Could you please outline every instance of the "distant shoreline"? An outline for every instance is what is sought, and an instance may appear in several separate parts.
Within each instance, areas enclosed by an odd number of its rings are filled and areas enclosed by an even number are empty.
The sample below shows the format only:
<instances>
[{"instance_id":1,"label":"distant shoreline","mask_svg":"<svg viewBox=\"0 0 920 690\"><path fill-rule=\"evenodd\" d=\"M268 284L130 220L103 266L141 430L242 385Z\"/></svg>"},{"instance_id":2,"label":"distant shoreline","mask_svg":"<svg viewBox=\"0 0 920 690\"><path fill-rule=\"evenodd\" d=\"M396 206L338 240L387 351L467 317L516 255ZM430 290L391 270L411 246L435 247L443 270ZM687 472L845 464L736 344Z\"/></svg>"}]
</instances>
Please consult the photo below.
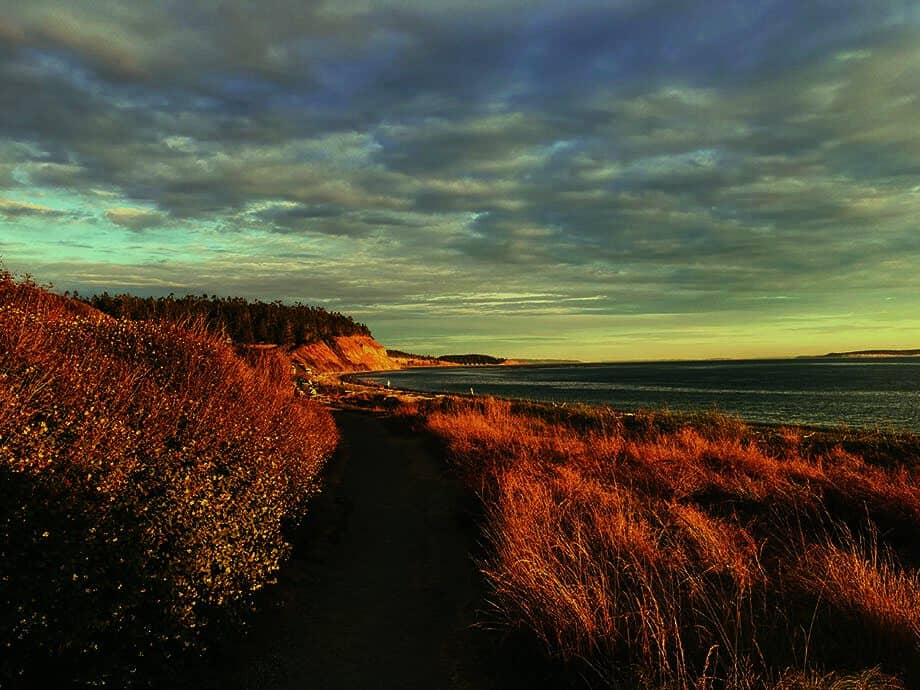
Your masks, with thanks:
<instances>
[{"instance_id":1,"label":"distant shoreline","mask_svg":"<svg viewBox=\"0 0 920 690\"><path fill-rule=\"evenodd\" d=\"M911 349L897 350L879 349L877 350L865 350L842 352L834 352L823 355L821 357L832 358L876 358L899 357L920 357L920 349Z\"/></svg>"}]
</instances>

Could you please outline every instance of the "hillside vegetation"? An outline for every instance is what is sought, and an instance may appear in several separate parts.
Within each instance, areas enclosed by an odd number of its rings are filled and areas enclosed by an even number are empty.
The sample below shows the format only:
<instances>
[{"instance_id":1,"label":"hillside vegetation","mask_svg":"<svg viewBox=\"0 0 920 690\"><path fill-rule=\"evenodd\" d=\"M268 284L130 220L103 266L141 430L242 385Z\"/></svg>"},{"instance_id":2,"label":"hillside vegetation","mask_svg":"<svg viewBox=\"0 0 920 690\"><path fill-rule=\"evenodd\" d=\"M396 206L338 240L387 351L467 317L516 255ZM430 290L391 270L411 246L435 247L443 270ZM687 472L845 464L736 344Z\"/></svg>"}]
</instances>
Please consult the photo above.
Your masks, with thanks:
<instances>
[{"instance_id":1,"label":"hillside vegetation","mask_svg":"<svg viewBox=\"0 0 920 690\"><path fill-rule=\"evenodd\" d=\"M444 440L460 472L483 498L489 554L482 568L492 585L498 621L536 633L551 653L568 660L597 684L612 687L671 688L844 688L920 687L920 460L917 437L852 439L794 429L754 430L738 420L712 415L690 419L663 414L618 415L604 410L574 412L489 400L454 400L426 405L427 426Z\"/></svg>"},{"instance_id":2,"label":"hillside vegetation","mask_svg":"<svg viewBox=\"0 0 920 690\"><path fill-rule=\"evenodd\" d=\"M442 362L464 365L496 365L501 364L506 361L505 359L481 354L462 354L458 355L445 355L437 358Z\"/></svg>"},{"instance_id":3,"label":"hillside vegetation","mask_svg":"<svg viewBox=\"0 0 920 690\"><path fill-rule=\"evenodd\" d=\"M124 294L113 296L104 293L85 299L86 303L98 310L112 316L134 320L159 320L200 319L214 332L223 332L238 344L267 343L297 345L330 340L340 336L371 336L367 327L340 313L298 303L290 305L277 301L270 302L252 301L237 297L195 296L140 297Z\"/></svg>"},{"instance_id":4,"label":"hillside vegetation","mask_svg":"<svg viewBox=\"0 0 920 690\"><path fill-rule=\"evenodd\" d=\"M296 517L317 486L317 472L337 444L337 432L328 411L293 396L288 364L269 352L250 351L246 361L202 323L178 323L165 317L143 321L116 319L3 272L0 276L0 641L0 684L58 686L74 680L122 686L140 665L195 642L198 633L270 580L288 551L282 527Z\"/></svg>"}]
</instances>

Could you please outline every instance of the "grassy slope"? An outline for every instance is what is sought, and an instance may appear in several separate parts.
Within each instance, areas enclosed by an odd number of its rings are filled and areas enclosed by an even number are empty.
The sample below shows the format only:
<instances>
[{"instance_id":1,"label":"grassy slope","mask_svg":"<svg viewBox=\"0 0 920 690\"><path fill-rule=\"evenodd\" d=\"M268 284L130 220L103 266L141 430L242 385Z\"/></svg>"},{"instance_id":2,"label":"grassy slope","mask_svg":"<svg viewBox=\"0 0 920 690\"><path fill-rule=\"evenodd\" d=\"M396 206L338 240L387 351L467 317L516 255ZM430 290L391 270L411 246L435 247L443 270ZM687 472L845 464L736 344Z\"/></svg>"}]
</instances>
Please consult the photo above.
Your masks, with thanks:
<instances>
[{"instance_id":1,"label":"grassy slope","mask_svg":"<svg viewBox=\"0 0 920 690\"><path fill-rule=\"evenodd\" d=\"M296 516L316 486L315 475L336 444L337 432L328 412L294 397L286 365L269 353L252 353L249 363L204 329L163 322L118 321L2 272L0 276L0 586L0 637L4 642L0 678L38 679L52 672L60 678L110 679L164 650L193 642L197 631L268 581L287 552L281 525Z\"/></svg>"},{"instance_id":2,"label":"grassy slope","mask_svg":"<svg viewBox=\"0 0 920 690\"><path fill-rule=\"evenodd\" d=\"M625 417L602 411L570 413L489 400L436 403L425 412L428 427L444 439L461 472L484 499L491 556L484 567L507 625L533 630L552 652L584 668L603 685L619 687L844 687L915 687L920 681L920 556L916 539L920 525L920 466L916 437L833 441L794 429L754 430L735 420L712 416L689 421L663 414Z\"/></svg>"}]
</instances>

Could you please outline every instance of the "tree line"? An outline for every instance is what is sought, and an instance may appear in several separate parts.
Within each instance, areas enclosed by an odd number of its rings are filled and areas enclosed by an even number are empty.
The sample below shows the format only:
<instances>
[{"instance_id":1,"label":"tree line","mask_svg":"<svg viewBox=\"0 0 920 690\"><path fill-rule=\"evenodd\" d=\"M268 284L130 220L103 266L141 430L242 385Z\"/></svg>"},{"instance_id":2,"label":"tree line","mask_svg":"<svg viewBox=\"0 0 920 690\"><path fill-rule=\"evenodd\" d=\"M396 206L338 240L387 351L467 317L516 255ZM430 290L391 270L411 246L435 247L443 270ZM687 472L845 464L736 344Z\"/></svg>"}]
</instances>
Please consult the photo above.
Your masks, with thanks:
<instances>
[{"instance_id":1,"label":"tree line","mask_svg":"<svg viewBox=\"0 0 920 690\"><path fill-rule=\"evenodd\" d=\"M331 339L337 336L362 335L371 336L370 329L346 315L301 303L285 304L280 301L265 302L258 300L252 301L239 297L219 297L215 295L190 295L178 297L173 294L163 297L140 297L127 294L111 295L104 293L87 298L74 295L98 310L115 317L135 320L166 319L204 319L209 326L224 333L235 342L244 344L271 343L286 345L297 345Z\"/></svg>"},{"instance_id":2,"label":"tree line","mask_svg":"<svg viewBox=\"0 0 920 690\"><path fill-rule=\"evenodd\" d=\"M437 358L441 361L464 365L494 365L501 364L506 361L504 358L499 358L487 355L479 354L462 354L458 355L444 355Z\"/></svg>"},{"instance_id":3,"label":"tree line","mask_svg":"<svg viewBox=\"0 0 920 690\"><path fill-rule=\"evenodd\" d=\"M463 365L495 365L504 363L506 359L480 354L466 354L437 356L412 354L404 351L392 349L388 349L387 354L392 357L399 357L429 361L434 362L445 362Z\"/></svg>"}]
</instances>

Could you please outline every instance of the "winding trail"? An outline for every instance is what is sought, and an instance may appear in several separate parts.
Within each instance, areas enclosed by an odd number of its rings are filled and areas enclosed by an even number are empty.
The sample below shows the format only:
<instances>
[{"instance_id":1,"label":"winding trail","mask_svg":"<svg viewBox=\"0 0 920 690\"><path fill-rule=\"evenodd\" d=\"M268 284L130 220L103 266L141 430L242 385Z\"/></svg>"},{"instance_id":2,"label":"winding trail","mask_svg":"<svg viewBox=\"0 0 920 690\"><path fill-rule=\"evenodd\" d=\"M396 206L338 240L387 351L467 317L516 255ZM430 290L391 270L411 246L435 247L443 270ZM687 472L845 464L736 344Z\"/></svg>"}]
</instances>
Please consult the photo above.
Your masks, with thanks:
<instances>
[{"instance_id":1,"label":"winding trail","mask_svg":"<svg viewBox=\"0 0 920 690\"><path fill-rule=\"evenodd\" d=\"M325 489L315 500L295 540L293 557L282 570L278 585L268 589L246 637L216 651L210 678L195 681L198 687L332 690L390 688L437 690L450 688L483 690L564 686L534 651L475 625L486 606L484 585L472 559L478 550L473 498L450 476L421 435L397 433L381 417L352 411L335 412L344 443L325 471Z\"/></svg>"}]
</instances>

